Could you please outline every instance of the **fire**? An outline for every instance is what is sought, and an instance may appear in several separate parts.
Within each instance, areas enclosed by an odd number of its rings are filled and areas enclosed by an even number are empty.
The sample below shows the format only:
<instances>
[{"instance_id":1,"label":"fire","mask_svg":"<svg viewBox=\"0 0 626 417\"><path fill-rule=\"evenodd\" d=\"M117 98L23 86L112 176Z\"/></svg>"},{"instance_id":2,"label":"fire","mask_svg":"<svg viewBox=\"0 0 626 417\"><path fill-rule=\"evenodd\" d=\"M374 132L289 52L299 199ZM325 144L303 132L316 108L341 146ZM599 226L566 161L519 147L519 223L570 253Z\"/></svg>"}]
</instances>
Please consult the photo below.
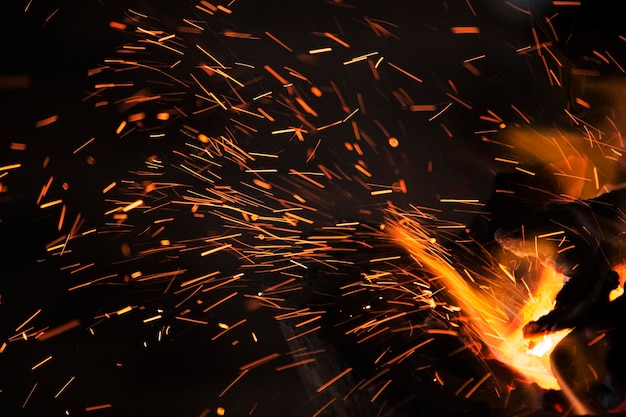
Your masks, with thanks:
<instances>
[{"instance_id":1,"label":"fire","mask_svg":"<svg viewBox=\"0 0 626 417\"><path fill-rule=\"evenodd\" d=\"M398 221L393 221L388 230L392 237L404 247L424 270L433 275L444 288L450 300L457 304L468 321L469 328L488 348L494 358L507 365L528 379L547 389L559 389L558 385L551 371L549 355L553 348L568 332L563 331L532 340L524 339L522 329L526 323L536 319L550 311L555 297L563 283L563 276L553 270L540 268L532 287L536 289L531 293L525 282L517 282L514 276L503 267L490 268L488 275L479 278L488 284L479 285L467 272L465 277L458 271L463 269L454 266L446 251L428 232L420 223L413 218L404 217Z\"/></svg>"}]
</instances>

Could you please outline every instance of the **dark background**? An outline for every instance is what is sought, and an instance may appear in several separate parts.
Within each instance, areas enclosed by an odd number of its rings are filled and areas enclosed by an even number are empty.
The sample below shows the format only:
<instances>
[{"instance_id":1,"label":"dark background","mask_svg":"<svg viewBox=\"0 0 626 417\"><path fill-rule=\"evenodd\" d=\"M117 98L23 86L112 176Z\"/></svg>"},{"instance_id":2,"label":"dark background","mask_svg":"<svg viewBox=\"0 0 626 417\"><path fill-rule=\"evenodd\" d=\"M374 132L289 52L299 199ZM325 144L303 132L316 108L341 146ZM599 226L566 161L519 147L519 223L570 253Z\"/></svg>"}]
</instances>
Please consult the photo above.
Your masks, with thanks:
<instances>
[{"instance_id":1,"label":"dark background","mask_svg":"<svg viewBox=\"0 0 626 417\"><path fill-rule=\"evenodd\" d=\"M80 327L48 341L13 341L0 356L0 403L1 415L199 416L215 415L217 407L225 407L227 415L246 415L254 404L259 403L254 415L312 415L325 403L320 399L310 400L306 389L315 383L294 371L278 372L264 368L237 384L226 397L217 396L237 375L239 365L276 351L287 351L283 331L263 308L247 316L263 343L253 343L243 331L235 348L226 340L211 342L217 328L177 324L170 335L158 341L159 326L144 325L141 320L174 303L152 287L128 286L121 282L74 291L66 290L80 281L59 270L65 263L46 254L45 245L57 237L58 212L40 210L36 203L41 187L51 175L55 177L55 192L71 205L67 213L82 213L88 227L101 227L107 206L102 200L101 188L140 166L145 157L171 147L138 141L121 145L107 141L118 123L114 113L95 114L82 98L93 89L93 81L86 76L129 37L108 27L110 20L119 21L125 8L134 7L176 13L177 6L170 2L127 3L112 1L55 2L23 4L14 1L1 5L2 77L17 75L23 80L0 89L0 165L23 164L0 181L8 190L0 194L0 342L8 339L25 319L42 308L32 324L55 326L78 319ZM544 25L541 19L514 12L504 1L471 1L478 15L469 14L467 2L359 2L356 14L399 22L399 40L380 39L378 46L402 65L424 75L427 84L418 94L439 99L448 79L456 80L475 108L475 113L451 112L445 122L457 133L452 140L416 115L373 106L373 111L386 126L406 127L400 138L404 160L401 167L412 189L397 202L436 207L440 197L489 199L499 168L492 160L499 150L477 140L475 133L481 127L474 117L488 109L505 109L512 102L531 113L534 125L569 127L562 110L570 102L573 83L560 88L546 84L540 60L521 58L513 49L529 43L531 25ZM585 66L592 50L612 50L616 56L624 56L617 7L609 1L583 2L582 6L556 8L546 2L514 2L543 18L559 12L555 24L561 40L553 48L570 65ZM531 403L524 392L506 405L491 392L465 401L434 382L429 372L417 377L398 372L396 390L389 394L386 412L397 406L397 415L512 415ZM239 14L236 20L242 31L277 33L294 44L305 42L296 35L333 28L331 8L318 2L276 2L275 7L238 1ZM326 332L307 340L310 348L327 349L321 370L332 376L349 365L358 376L373 372L370 353L347 340L331 326L346 310L362 308L358 301L329 310ZM124 267L106 263L118 260L124 236L87 239L77 256L97 260L99 269L88 272L95 277ZM456 362L437 358L438 351L451 351L458 342L446 339L426 354L449 380L456 381L481 372L483 365L469 357ZM473 78L459 64L459 59L482 53L490 57L480 78ZM480 26L479 42L453 39L447 31L450 26ZM232 52L244 58L288 59L280 52L241 48ZM330 211L339 219L359 216L350 202L338 196ZM94 318L128 305L145 307L93 327ZM106 143L77 156L71 152L93 135L101 135ZM337 408L334 415L376 415L381 405L364 404L366 412ZM36 122L56 114L60 120L49 127L36 128ZM214 322L237 316L239 310L224 308ZM371 50L367 37L354 41L353 49ZM494 225L479 223L477 234L488 237ZM463 221L475 221L471 213L446 213ZM309 305L328 302L304 295L300 302ZM58 399L51 398L72 377L76 378ZM322 74L349 85L346 74ZM54 359L36 370L30 368L51 354ZM97 411L85 411L89 407L110 403L113 407ZM434 175L424 175L427 161L434 162ZM234 260L225 256L223 268L236 268ZM178 232L184 237L190 227L181 220ZM25 151L10 149L10 143L26 143ZM373 206L355 191L361 208ZM411 86L401 75L390 84ZM417 395L405 405L401 402L409 393ZM187 265L201 272L202 265ZM607 75L623 77L617 70ZM65 181L69 190L57 188ZM512 120L512 113L500 115Z\"/></svg>"}]
</instances>

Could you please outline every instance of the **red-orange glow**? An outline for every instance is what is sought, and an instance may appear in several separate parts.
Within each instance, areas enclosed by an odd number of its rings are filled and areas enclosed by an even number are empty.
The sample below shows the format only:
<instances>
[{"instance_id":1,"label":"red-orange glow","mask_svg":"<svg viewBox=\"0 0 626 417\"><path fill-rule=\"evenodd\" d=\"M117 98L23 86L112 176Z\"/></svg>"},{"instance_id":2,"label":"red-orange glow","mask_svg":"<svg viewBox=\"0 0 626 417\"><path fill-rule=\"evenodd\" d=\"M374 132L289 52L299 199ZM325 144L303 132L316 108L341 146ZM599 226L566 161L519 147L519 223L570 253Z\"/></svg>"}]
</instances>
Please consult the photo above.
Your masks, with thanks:
<instances>
[{"instance_id":1,"label":"red-orange glow","mask_svg":"<svg viewBox=\"0 0 626 417\"><path fill-rule=\"evenodd\" d=\"M109 24L110 27L114 29L121 30L126 30L127 26L125 24L113 21L112 20Z\"/></svg>"},{"instance_id":2,"label":"red-orange glow","mask_svg":"<svg viewBox=\"0 0 626 417\"><path fill-rule=\"evenodd\" d=\"M40 120L36 123L36 127L38 128L46 126L55 122L58 120L58 115L54 115L47 118Z\"/></svg>"},{"instance_id":3,"label":"red-orange glow","mask_svg":"<svg viewBox=\"0 0 626 417\"><path fill-rule=\"evenodd\" d=\"M452 27L450 31L454 34L476 34L480 33L480 29L477 27Z\"/></svg>"},{"instance_id":4,"label":"red-orange glow","mask_svg":"<svg viewBox=\"0 0 626 417\"><path fill-rule=\"evenodd\" d=\"M399 221L392 222L387 229L393 238L398 241L425 270L438 278L438 282L444 287L451 303L455 303L463 315L468 318L468 324L473 333L488 347L493 357L509 366L530 380L545 388L558 389L558 385L550 369L549 352L568 332L564 331L532 340L524 339L522 329L527 322L538 318L551 310L554 298L563 284L563 276L552 270L545 270L535 278L534 293L530 295L523 282L517 282L501 268L493 268L487 277L483 277L487 285L478 285L461 275L446 255L446 252L418 222L409 218L404 218ZM435 308L435 302L431 299L431 307Z\"/></svg>"}]
</instances>

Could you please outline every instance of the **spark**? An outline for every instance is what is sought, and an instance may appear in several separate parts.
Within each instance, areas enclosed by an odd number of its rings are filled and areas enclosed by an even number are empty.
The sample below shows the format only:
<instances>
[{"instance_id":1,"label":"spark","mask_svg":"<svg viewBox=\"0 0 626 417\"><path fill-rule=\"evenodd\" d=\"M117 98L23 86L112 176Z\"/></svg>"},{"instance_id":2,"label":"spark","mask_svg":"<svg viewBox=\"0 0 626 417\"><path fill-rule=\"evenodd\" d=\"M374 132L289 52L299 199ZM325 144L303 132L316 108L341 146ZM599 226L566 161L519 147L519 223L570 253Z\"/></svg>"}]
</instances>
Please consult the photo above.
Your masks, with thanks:
<instances>
[{"instance_id":1,"label":"spark","mask_svg":"<svg viewBox=\"0 0 626 417\"><path fill-rule=\"evenodd\" d=\"M476 383L466 394L465 397L466 399L470 397L484 382L492 376L491 373L487 373L478 381Z\"/></svg>"},{"instance_id":2,"label":"spark","mask_svg":"<svg viewBox=\"0 0 626 417\"><path fill-rule=\"evenodd\" d=\"M54 397L55 399L59 397L71 383L75 380L75 376L72 376L57 392Z\"/></svg>"},{"instance_id":3,"label":"spark","mask_svg":"<svg viewBox=\"0 0 626 417\"><path fill-rule=\"evenodd\" d=\"M273 353L241 366L239 369L244 372L252 369L262 365L275 359L281 356L281 355L277 353Z\"/></svg>"},{"instance_id":4,"label":"spark","mask_svg":"<svg viewBox=\"0 0 626 417\"><path fill-rule=\"evenodd\" d=\"M85 407L85 410L86 412L97 411L110 408L112 407L112 404L108 403L107 404L103 404Z\"/></svg>"},{"instance_id":5,"label":"spark","mask_svg":"<svg viewBox=\"0 0 626 417\"><path fill-rule=\"evenodd\" d=\"M373 56L378 55L378 52L372 52L367 54L356 57L344 62L343 65L348 65L359 62L367 60L369 57Z\"/></svg>"},{"instance_id":6,"label":"spark","mask_svg":"<svg viewBox=\"0 0 626 417\"><path fill-rule=\"evenodd\" d=\"M323 47L325 48L321 48L310 50L307 52L311 55L323 53L332 52L332 48L330 47Z\"/></svg>"},{"instance_id":7,"label":"spark","mask_svg":"<svg viewBox=\"0 0 626 417\"><path fill-rule=\"evenodd\" d=\"M311 363L315 362L317 360L314 358L307 358L309 359L305 359L285 365L279 366L275 368L275 370L280 371L290 369Z\"/></svg>"},{"instance_id":8,"label":"spark","mask_svg":"<svg viewBox=\"0 0 626 417\"><path fill-rule=\"evenodd\" d=\"M467 27L460 26L456 27L452 27L450 31L454 34L476 34L480 33L480 29L477 27Z\"/></svg>"},{"instance_id":9,"label":"spark","mask_svg":"<svg viewBox=\"0 0 626 417\"><path fill-rule=\"evenodd\" d=\"M280 82L283 86L285 86L289 84L289 82L270 66L265 64L264 69Z\"/></svg>"},{"instance_id":10,"label":"spark","mask_svg":"<svg viewBox=\"0 0 626 417\"><path fill-rule=\"evenodd\" d=\"M127 306L121 309L116 312L117 315L122 315L131 311L132 311L133 307L131 306Z\"/></svg>"},{"instance_id":11,"label":"spark","mask_svg":"<svg viewBox=\"0 0 626 417\"><path fill-rule=\"evenodd\" d=\"M208 322L203 320L193 319L185 317L180 316L176 316L175 319L178 320L187 322L195 324L203 325L207 325L209 324ZM215 337L215 339L212 338L212 340L214 340L218 337ZM158 318L161 318L159 315Z\"/></svg>"},{"instance_id":12,"label":"spark","mask_svg":"<svg viewBox=\"0 0 626 417\"><path fill-rule=\"evenodd\" d=\"M211 338L212 341L216 340L228 332L237 327L243 324L247 321L247 319L243 319L238 322L226 328L221 332L217 334ZM243 368L245 369L240 369L243 370L247 370L247 368ZM205 324L207 323L202 323Z\"/></svg>"},{"instance_id":13,"label":"spark","mask_svg":"<svg viewBox=\"0 0 626 417\"><path fill-rule=\"evenodd\" d=\"M41 366L47 362L52 359L52 355L51 355L46 358L42 360L36 364L30 369L33 370L33 371Z\"/></svg>"},{"instance_id":14,"label":"spark","mask_svg":"<svg viewBox=\"0 0 626 417\"><path fill-rule=\"evenodd\" d=\"M280 40L275 36L269 32L264 32L266 36L267 36L275 42L285 49L290 52L293 52L293 50L288 46Z\"/></svg>"},{"instance_id":15,"label":"spark","mask_svg":"<svg viewBox=\"0 0 626 417\"><path fill-rule=\"evenodd\" d=\"M217 64L220 68L225 69L226 67L220 62L215 58L207 51L199 45L196 44L195 46Z\"/></svg>"},{"instance_id":16,"label":"spark","mask_svg":"<svg viewBox=\"0 0 626 417\"><path fill-rule=\"evenodd\" d=\"M391 379L389 380L387 380L383 385L374 395L370 400L370 402L374 402L389 385L392 381Z\"/></svg>"},{"instance_id":17,"label":"spark","mask_svg":"<svg viewBox=\"0 0 626 417\"><path fill-rule=\"evenodd\" d=\"M232 244L226 244L221 246L220 246L203 252L199 255L204 257L205 256L218 252L222 250L227 249L232 247Z\"/></svg>"},{"instance_id":18,"label":"spark","mask_svg":"<svg viewBox=\"0 0 626 417\"><path fill-rule=\"evenodd\" d=\"M423 82L423 80L419 78L407 71L392 63L388 61L387 64L401 73L418 82Z\"/></svg>"},{"instance_id":19,"label":"spark","mask_svg":"<svg viewBox=\"0 0 626 417\"><path fill-rule=\"evenodd\" d=\"M161 319L162 319L162 315L158 314L160 315L156 315L149 318L147 318L142 321L143 323L147 323Z\"/></svg>"},{"instance_id":20,"label":"spark","mask_svg":"<svg viewBox=\"0 0 626 417\"><path fill-rule=\"evenodd\" d=\"M40 309L39 309L34 313L21 324L15 329L15 332L18 332L23 328L31 321L40 314L42 310Z\"/></svg>"},{"instance_id":21,"label":"spark","mask_svg":"<svg viewBox=\"0 0 626 417\"><path fill-rule=\"evenodd\" d=\"M212 272L204 275L190 280L185 281L180 284L181 288L191 285L194 285L200 283L204 283L212 281L208 278L211 278L221 273L219 272L221 271L214 271Z\"/></svg>"},{"instance_id":22,"label":"spark","mask_svg":"<svg viewBox=\"0 0 626 417\"><path fill-rule=\"evenodd\" d=\"M536 174L533 172L529 170L524 169L520 167L515 167L516 170L529 175L531 176L535 176Z\"/></svg>"},{"instance_id":23,"label":"spark","mask_svg":"<svg viewBox=\"0 0 626 417\"><path fill-rule=\"evenodd\" d=\"M20 163L16 163L16 164L7 165L3 166L0 166L0 172L2 171L6 171L16 169L21 167L21 165Z\"/></svg>"},{"instance_id":24,"label":"spark","mask_svg":"<svg viewBox=\"0 0 626 417\"><path fill-rule=\"evenodd\" d=\"M42 127L47 126L56 122L57 120L58 122L58 115L54 115L40 120L36 123L36 127L38 128Z\"/></svg>"},{"instance_id":25,"label":"spark","mask_svg":"<svg viewBox=\"0 0 626 417\"><path fill-rule=\"evenodd\" d=\"M443 108L438 112L434 115L429 118L428 120L431 121L438 117L451 107L453 103L452 102L448 102L444 108Z\"/></svg>"},{"instance_id":26,"label":"spark","mask_svg":"<svg viewBox=\"0 0 626 417\"><path fill-rule=\"evenodd\" d=\"M318 410L314 413L312 417L317 417L321 415L324 411L325 410L333 404L336 399L334 396L332 399L331 399Z\"/></svg>"},{"instance_id":27,"label":"spark","mask_svg":"<svg viewBox=\"0 0 626 417\"><path fill-rule=\"evenodd\" d=\"M347 368L325 383L319 387L317 388L316 392L320 393L343 377L352 371L352 368Z\"/></svg>"},{"instance_id":28,"label":"spark","mask_svg":"<svg viewBox=\"0 0 626 417\"><path fill-rule=\"evenodd\" d=\"M10 144L10 148L11 150L22 151L26 150L27 146L25 143L21 143L13 142Z\"/></svg>"},{"instance_id":29,"label":"spark","mask_svg":"<svg viewBox=\"0 0 626 417\"><path fill-rule=\"evenodd\" d=\"M57 336L80 326L80 321L75 319L64 324L45 331L41 336L37 337L37 341L44 341Z\"/></svg>"},{"instance_id":30,"label":"spark","mask_svg":"<svg viewBox=\"0 0 626 417\"><path fill-rule=\"evenodd\" d=\"M26 407L27 404L35 390L38 384L39 383L35 383L30 391L22 405L22 409Z\"/></svg>"}]
</instances>

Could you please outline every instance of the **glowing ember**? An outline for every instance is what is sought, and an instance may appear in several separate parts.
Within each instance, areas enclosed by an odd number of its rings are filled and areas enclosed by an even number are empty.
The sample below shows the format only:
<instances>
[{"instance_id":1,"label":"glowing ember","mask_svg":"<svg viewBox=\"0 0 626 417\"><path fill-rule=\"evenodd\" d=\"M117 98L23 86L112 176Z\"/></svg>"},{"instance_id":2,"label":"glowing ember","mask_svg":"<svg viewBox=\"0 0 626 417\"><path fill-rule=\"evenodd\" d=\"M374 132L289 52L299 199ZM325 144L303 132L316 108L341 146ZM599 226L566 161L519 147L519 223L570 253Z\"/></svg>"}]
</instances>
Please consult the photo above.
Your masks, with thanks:
<instances>
[{"instance_id":1,"label":"glowing ember","mask_svg":"<svg viewBox=\"0 0 626 417\"><path fill-rule=\"evenodd\" d=\"M523 282L516 282L515 277L501 268L491 268L488 276L481 277L486 283L481 285L471 282L459 273L451 260L446 255L446 251L429 234L427 230L414 219L404 217L399 221L394 221L389 229L391 236L398 241L425 270L437 278L445 288L446 292L460 308L462 313L469 319L469 326L472 331L489 349L494 358L509 366L530 380L545 388L558 389L558 385L550 369L549 354L554 346L569 332L564 331L534 339L524 339L522 330L525 323L536 319L551 310L553 301L563 282L563 276L552 270L543 270L535 279L535 293L531 294Z\"/></svg>"}]
</instances>

